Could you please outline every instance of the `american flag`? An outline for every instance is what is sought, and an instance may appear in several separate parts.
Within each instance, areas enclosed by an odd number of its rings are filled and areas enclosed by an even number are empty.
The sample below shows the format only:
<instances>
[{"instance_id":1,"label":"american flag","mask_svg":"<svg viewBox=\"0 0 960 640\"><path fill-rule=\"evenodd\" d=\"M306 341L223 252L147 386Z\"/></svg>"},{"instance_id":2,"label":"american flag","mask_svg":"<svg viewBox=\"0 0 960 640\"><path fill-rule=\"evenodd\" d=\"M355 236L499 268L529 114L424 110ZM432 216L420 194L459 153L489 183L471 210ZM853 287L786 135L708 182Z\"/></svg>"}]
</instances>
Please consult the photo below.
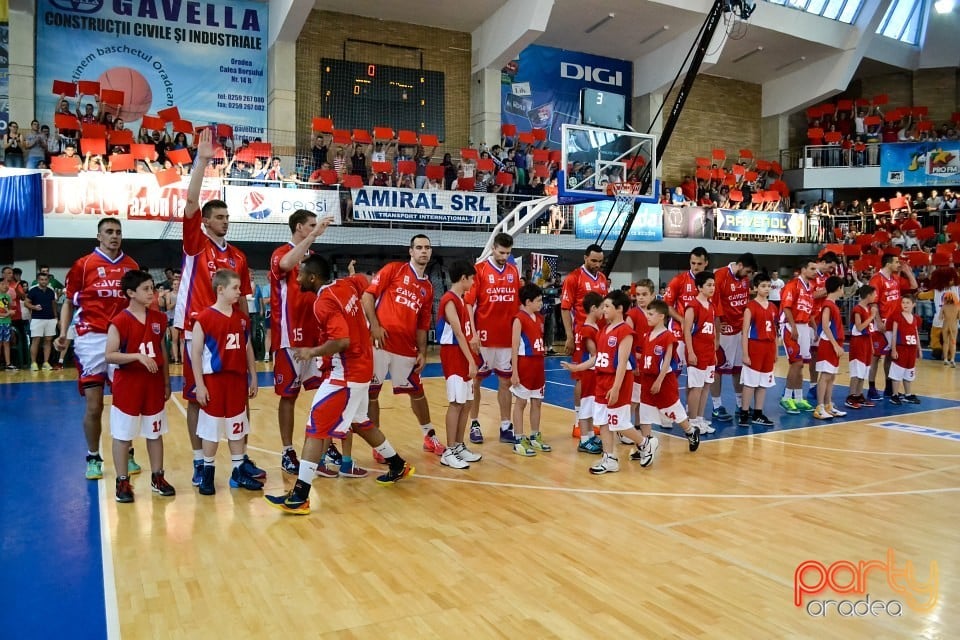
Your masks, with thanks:
<instances>
[{"instance_id":1,"label":"american flag","mask_svg":"<svg viewBox=\"0 0 960 640\"><path fill-rule=\"evenodd\" d=\"M540 286L544 286L548 280L557 273L560 258L556 255L551 255L536 253L531 253L531 281Z\"/></svg>"}]
</instances>

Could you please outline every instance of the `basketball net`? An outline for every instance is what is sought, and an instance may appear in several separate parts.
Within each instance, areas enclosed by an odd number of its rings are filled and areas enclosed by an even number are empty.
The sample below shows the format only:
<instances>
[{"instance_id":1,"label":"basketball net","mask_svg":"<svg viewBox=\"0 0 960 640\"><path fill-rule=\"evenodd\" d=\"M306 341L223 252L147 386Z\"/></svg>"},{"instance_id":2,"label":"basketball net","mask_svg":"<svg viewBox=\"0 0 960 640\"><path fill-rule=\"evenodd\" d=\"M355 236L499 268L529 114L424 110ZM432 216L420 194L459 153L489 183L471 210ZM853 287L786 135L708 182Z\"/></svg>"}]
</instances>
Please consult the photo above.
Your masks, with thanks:
<instances>
[{"instance_id":1,"label":"basketball net","mask_svg":"<svg viewBox=\"0 0 960 640\"><path fill-rule=\"evenodd\" d=\"M636 199L640 195L641 187L641 182L611 182L606 185L607 195L614 197L615 209L616 213L622 213L632 206Z\"/></svg>"}]
</instances>

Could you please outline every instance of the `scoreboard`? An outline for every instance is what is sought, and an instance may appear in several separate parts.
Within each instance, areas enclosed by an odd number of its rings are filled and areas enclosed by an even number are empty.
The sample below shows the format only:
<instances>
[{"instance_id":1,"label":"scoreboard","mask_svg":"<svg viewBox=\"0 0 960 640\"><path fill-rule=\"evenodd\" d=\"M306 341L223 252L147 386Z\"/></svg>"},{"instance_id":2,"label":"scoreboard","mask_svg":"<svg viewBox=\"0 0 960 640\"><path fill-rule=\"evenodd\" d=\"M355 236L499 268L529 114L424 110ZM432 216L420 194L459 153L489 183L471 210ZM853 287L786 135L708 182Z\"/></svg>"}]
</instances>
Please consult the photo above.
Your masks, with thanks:
<instances>
[{"instance_id":1,"label":"scoreboard","mask_svg":"<svg viewBox=\"0 0 960 640\"><path fill-rule=\"evenodd\" d=\"M436 134L441 141L445 138L444 126L445 80L442 72L325 58L321 62L321 111L323 116L332 118L337 129L371 129L376 126L387 126L397 130L403 129L423 133Z\"/></svg>"}]
</instances>

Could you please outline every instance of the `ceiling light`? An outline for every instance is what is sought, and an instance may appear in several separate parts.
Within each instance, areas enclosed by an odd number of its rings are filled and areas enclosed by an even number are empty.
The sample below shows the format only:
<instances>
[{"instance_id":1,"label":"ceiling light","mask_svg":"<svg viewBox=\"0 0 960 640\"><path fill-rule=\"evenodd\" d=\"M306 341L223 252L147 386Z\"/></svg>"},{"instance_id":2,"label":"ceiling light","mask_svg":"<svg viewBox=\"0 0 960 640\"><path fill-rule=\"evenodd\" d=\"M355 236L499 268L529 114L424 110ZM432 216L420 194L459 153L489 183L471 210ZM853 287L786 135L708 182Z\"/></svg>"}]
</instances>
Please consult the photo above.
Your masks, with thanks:
<instances>
[{"instance_id":1,"label":"ceiling light","mask_svg":"<svg viewBox=\"0 0 960 640\"><path fill-rule=\"evenodd\" d=\"M778 72L799 62L802 62L806 60L806 56L800 56L800 57L775 68L775 71L779 71Z\"/></svg>"},{"instance_id":2,"label":"ceiling light","mask_svg":"<svg viewBox=\"0 0 960 640\"><path fill-rule=\"evenodd\" d=\"M609 13L609 14L585 30L584 33L589 34L591 33L605 24L609 21L615 18L615 13Z\"/></svg>"},{"instance_id":3,"label":"ceiling light","mask_svg":"<svg viewBox=\"0 0 960 640\"><path fill-rule=\"evenodd\" d=\"M669 25L664 25L663 27L651 33L639 41L637 45L643 45L664 33L670 29Z\"/></svg>"},{"instance_id":4,"label":"ceiling light","mask_svg":"<svg viewBox=\"0 0 960 640\"><path fill-rule=\"evenodd\" d=\"M955 4L955 0L938 0L934 3L934 7L937 13L942 14L950 13L953 9Z\"/></svg>"},{"instance_id":5,"label":"ceiling light","mask_svg":"<svg viewBox=\"0 0 960 640\"><path fill-rule=\"evenodd\" d=\"M763 51L764 47L762 46L758 46L753 50L747 53L738 57L738 58L733 59L732 63L738 63L749 57L754 55Z\"/></svg>"}]
</instances>

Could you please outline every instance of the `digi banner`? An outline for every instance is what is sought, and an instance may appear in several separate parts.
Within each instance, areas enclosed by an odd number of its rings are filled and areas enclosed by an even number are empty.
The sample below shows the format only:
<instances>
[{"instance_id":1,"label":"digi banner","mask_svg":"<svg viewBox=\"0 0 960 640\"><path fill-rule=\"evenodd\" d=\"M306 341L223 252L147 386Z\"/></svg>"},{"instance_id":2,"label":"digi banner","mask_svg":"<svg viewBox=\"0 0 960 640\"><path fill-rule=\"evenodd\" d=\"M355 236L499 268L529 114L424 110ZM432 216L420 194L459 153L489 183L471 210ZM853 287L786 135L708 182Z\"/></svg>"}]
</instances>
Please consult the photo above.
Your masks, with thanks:
<instances>
[{"instance_id":1,"label":"digi banner","mask_svg":"<svg viewBox=\"0 0 960 640\"><path fill-rule=\"evenodd\" d=\"M453 191L440 191L377 187L370 186L352 190L354 219L360 221L394 221L418 223L433 223L490 225L497 223L497 201L496 194Z\"/></svg>"},{"instance_id":2,"label":"digi banner","mask_svg":"<svg viewBox=\"0 0 960 640\"><path fill-rule=\"evenodd\" d=\"M806 223L806 217L803 213L771 212L744 210L733 210L715 209L717 234L772 236L792 237L805 241Z\"/></svg>"},{"instance_id":3,"label":"digi banner","mask_svg":"<svg viewBox=\"0 0 960 640\"><path fill-rule=\"evenodd\" d=\"M315 213L320 219L331 215L334 219L332 224L341 225L340 199L338 190L295 189L276 187L260 187L227 185L224 190L231 222L255 222L288 225L289 216L298 209L305 209Z\"/></svg>"},{"instance_id":4,"label":"digi banner","mask_svg":"<svg viewBox=\"0 0 960 640\"><path fill-rule=\"evenodd\" d=\"M581 89L587 88L623 96L626 105L624 126L630 122L630 98L632 94L633 64L628 61L531 44L521 52L518 58L507 64L501 71L501 119L503 124L515 125L518 133L529 132L534 128L546 130L548 147L560 148L562 123L579 123Z\"/></svg>"},{"instance_id":5,"label":"digi banner","mask_svg":"<svg viewBox=\"0 0 960 640\"><path fill-rule=\"evenodd\" d=\"M887 143L881 145L880 160L881 175L880 180L881 186L896 187L928 187L960 185L960 141L935 141L915 143Z\"/></svg>"},{"instance_id":6,"label":"digi banner","mask_svg":"<svg viewBox=\"0 0 960 640\"><path fill-rule=\"evenodd\" d=\"M166 116L165 121L186 120L197 126L219 123L231 125L237 138L263 136L266 129L268 3L245 0L165 1L143 0L38 0L36 11L36 119L53 126L58 94L73 82L80 97L66 97L70 112L76 115L78 98L84 113L88 103L96 108L93 92L98 89L106 98L105 109L125 121L126 128L136 132L143 115L157 116L159 111L176 106L180 116ZM121 106L106 103L117 100L122 92Z\"/></svg>"},{"instance_id":7,"label":"digi banner","mask_svg":"<svg viewBox=\"0 0 960 640\"><path fill-rule=\"evenodd\" d=\"M112 174L89 172L76 177L58 176L46 173L43 179L43 212L47 221L85 216L109 216L124 220L168 221L182 219L187 197L189 178L185 177L178 183L161 187L153 174ZM222 198L222 188L220 179L204 179L200 202Z\"/></svg>"},{"instance_id":8,"label":"digi banner","mask_svg":"<svg viewBox=\"0 0 960 640\"><path fill-rule=\"evenodd\" d=\"M626 211L618 210L614 211L615 201L597 201L596 202L573 205L575 234L578 239L597 240L603 234L615 239L622 230L624 220L627 215ZM627 240L634 241L661 241L663 237L663 212L660 204L642 203L628 233ZM611 222L610 216L615 216Z\"/></svg>"},{"instance_id":9,"label":"digi banner","mask_svg":"<svg viewBox=\"0 0 960 640\"><path fill-rule=\"evenodd\" d=\"M700 239L713 237L714 213L712 208L684 206L663 205L663 235L667 238L693 238Z\"/></svg>"}]
</instances>

